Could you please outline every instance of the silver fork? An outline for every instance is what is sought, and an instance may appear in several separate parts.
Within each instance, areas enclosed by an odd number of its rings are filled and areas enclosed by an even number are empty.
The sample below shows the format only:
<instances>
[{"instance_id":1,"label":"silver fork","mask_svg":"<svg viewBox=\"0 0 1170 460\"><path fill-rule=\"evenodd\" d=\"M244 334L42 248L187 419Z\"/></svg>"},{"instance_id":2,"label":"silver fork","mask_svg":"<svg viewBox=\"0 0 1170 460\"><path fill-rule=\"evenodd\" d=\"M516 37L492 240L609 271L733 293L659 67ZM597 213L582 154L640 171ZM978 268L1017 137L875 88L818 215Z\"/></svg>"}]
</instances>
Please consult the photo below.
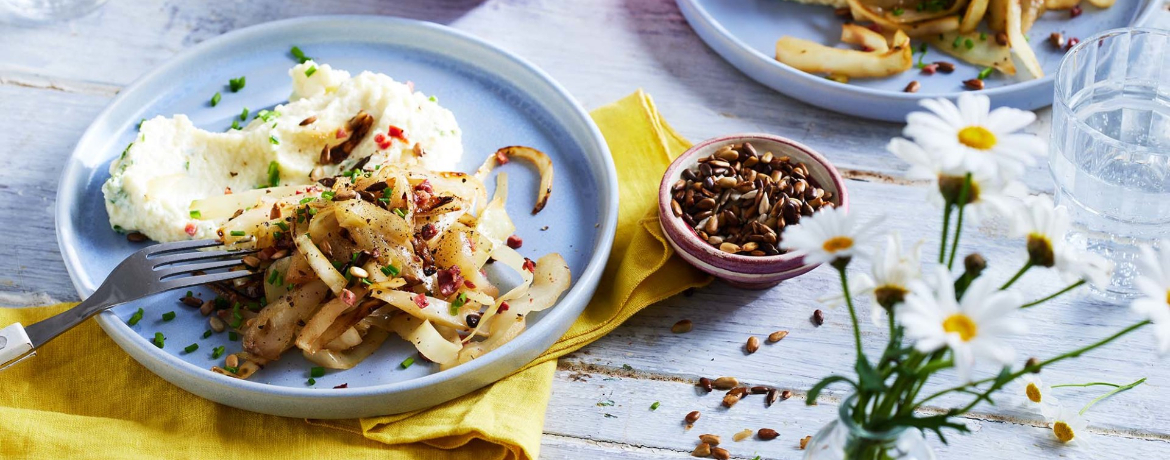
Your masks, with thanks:
<instances>
[{"instance_id":1,"label":"silver fork","mask_svg":"<svg viewBox=\"0 0 1170 460\"><path fill-rule=\"evenodd\" d=\"M93 294L73 308L25 328L18 322L0 330L0 371L35 355L35 350L59 335L102 311L124 303L167 291L248 276L256 272L249 270L241 270L202 274L192 273L243 266L241 256L257 252L253 250L198 251L223 244L216 240L196 240L154 245L135 252L118 265Z\"/></svg>"}]
</instances>

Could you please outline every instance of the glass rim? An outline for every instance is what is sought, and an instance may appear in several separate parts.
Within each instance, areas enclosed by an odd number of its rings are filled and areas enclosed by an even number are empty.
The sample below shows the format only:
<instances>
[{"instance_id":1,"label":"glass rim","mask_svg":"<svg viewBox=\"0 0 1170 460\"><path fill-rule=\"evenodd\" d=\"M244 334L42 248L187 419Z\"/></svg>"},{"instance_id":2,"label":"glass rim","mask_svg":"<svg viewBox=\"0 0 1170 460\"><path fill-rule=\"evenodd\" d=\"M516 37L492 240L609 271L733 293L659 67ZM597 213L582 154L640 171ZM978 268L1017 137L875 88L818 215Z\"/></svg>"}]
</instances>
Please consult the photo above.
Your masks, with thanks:
<instances>
[{"instance_id":1,"label":"glass rim","mask_svg":"<svg viewBox=\"0 0 1170 460\"><path fill-rule=\"evenodd\" d=\"M1062 59L1054 76L1054 86L1053 105L1059 104L1065 113L1070 113L1071 109L1065 96L1065 85L1062 76L1071 62L1072 58L1091 43L1096 43L1105 38L1122 35L1131 35L1137 32L1163 36L1170 40L1170 30L1147 27L1122 27L1099 32L1081 41L1067 52ZM1097 141L1117 148L1126 149L1137 147L1141 149L1143 154L1158 156L1170 156L1170 152L1164 152L1118 140L1103 133L1098 129L1091 127L1083 120L1074 116L1068 116L1068 121L1078 129L1087 133Z\"/></svg>"}]
</instances>

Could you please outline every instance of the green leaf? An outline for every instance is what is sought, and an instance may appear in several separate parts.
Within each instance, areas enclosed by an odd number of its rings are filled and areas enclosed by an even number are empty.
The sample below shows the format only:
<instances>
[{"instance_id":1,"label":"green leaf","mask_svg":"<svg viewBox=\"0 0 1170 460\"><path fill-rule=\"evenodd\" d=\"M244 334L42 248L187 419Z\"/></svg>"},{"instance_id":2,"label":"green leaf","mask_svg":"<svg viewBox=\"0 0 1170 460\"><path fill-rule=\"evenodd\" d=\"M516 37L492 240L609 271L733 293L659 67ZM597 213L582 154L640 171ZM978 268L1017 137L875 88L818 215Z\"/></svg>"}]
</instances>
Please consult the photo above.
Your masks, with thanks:
<instances>
[{"instance_id":1,"label":"green leaf","mask_svg":"<svg viewBox=\"0 0 1170 460\"><path fill-rule=\"evenodd\" d=\"M850 379L846 377L838 375L832 375L822 380L812 387L807 394L806 399L806 405L812 405L816 404L816 400L821 392L829 385L839 382L844 382L848 383L856 389L858 388L858 385Z\"/></svg>"},{"instance_id":2,"label":"green leaf","mask_svg":"<svg viewBox=\"0 0 1170 460\"><path fill-rule=\"evenodd\" d=\"M971 432L965 424L950 421L949 419L958 415L956 410L952 409L946 413L925 417L901 416L892 418L885 422L882 426L890 427L901 426L917 428L923 431L931 431L935 433L944 444L948 444L942 430L949 428L963 434Z\"/></svg>"},{"instance_id":3,"label":"green leaf","mask_svg":"<svg viewBox=\"0 0 1170 460\"><path fill-rule=\"evenodd\" d=\"M859 379L860 389L875 392L880 392L885 389L884 380L864 357L857 361L856 369Z\"/></svg>"}]
</instances>

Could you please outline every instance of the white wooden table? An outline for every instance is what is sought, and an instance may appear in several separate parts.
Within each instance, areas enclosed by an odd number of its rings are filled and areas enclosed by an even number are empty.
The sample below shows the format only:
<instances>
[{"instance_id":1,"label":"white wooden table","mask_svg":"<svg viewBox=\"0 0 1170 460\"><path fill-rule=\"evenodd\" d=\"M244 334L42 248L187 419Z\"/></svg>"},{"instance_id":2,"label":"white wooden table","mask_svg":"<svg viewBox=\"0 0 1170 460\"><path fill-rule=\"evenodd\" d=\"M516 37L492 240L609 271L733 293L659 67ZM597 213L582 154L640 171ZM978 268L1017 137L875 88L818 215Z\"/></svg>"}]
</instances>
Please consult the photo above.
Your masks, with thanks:
<instances>
[{"instance_id":1,"label":"white wooden table","mask_svg":"<svg viewBox=\"0 0 1170 460\"><path fill-rule=\"evenodd\" d=\"M692 141L732 132L761 131L791 137L825 153L847 175L856 213L889 215L886 227L900 229L905 239L937 241L938 211L921 205L924 191L903 180L904 165L883 150L887 139L898 134L901 126L861 120L804 105L755 83L718 58L696 37L671 0L522 1L474 0L227 2L114 0L93 15L71 22L33 28L2 25L0 37L0 236L0 305L43 304L77 299L58 253L53 220L54 198L61 164L86 126L119 89L183 49L233 29L287 17L338 13L394 15L443 23L477 35L530 59L560 81L587 108L596 108L641 88L652 94L667 120ZM701 432L720 434L735 458L799 458L798 440L834 418L841 392L828 392L816 407L803 404L804 390L828 373L849 373L852 345L846 312L832 309L819 329L808 321L818 296L835 289L835 274L824 268L767 291L741 291L718 282L691 295L673 298L645 310L605 338L561 360L545 425L542 458L687 458ZM1152 334L1145 330L1110 347L1044 372L1048 382L1067 383L1101 380L1125 382L1148 376L1148 384L1098 405L1089 413L1097 458L1170 459L1170 368L1154 354ZM969 416L970 436L952 436L949 447L930 437L942 458L1016 459L1072 457L1082 454L1057 445L1036 415L1003 405L979 407ZM1050 356L1087 343L1134 321L1126 308L1083 297L1063 300L1029 312L1031 334L1015 342L1021 356ZM765 410L761 396L751 396L730 410L722 409L718 394L703 396L693 385L698 376L733 375L746 382L791 389L796 396ZM963 239L963 250L978 250L992 260L991 276L1006 278L1022 259L1022 243L992 237L1003 233L1003 226L989 225ZM742 350L748 335L763 336L783 328L792 334L748 357ZM734 431L772 427L782 434L777 440L729 442ZM1028 173L1029 186L1044 192L1053 188L1045 165ZM1041 271L1030 276L1037 296L1053 291L1059 283ZM1062 390L1064 400L1082 405L1098 393ZM688 334L672 334L668 328L679 319L691 319L696 327ZM881 329L867 328L864 341L876 349L885 337ZM694 430L685 430L682 418L693 409L704 413ZM1047 137L1047 109L1034 131ZM1159 25L1168 28L1170 14L1163 11Z\"/></svg>"}]
</instances>

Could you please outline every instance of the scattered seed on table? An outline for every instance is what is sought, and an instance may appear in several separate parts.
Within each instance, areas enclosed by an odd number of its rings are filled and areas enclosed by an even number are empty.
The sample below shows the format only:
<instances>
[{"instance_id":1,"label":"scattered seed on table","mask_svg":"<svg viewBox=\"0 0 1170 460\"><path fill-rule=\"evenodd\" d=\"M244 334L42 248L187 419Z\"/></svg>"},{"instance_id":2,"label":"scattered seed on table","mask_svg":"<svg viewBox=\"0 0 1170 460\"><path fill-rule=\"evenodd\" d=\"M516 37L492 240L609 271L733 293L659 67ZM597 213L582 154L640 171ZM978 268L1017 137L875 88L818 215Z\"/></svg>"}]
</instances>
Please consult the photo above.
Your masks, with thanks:
<instances>
[{"instance_id":1,"label":"scattered seed on table","mask_svg":"<svg viewBox=\"0 0 1170 460\"><path fill-rule=\"evenodd\" d=\"M1049 37L1050 44L1059 49L1064 47L1065 43L1066 43L1065 38L1062 33L1058 32L1052 32Z\"/></svg>"},{"instance_id":2,"label":"scattered seed on table","mask_svg":"<svg viewBox=\"0 0 1170 460\"><path fill-rule=\"evenodd\" d=\"M951 73L955 70L955 66L953 63L945 61L938 61L933 64L937 65L937 70L944 73Z\"/></svg>"},{"instance_id":3,"label":"scattered seed on table","mask_svg":"<svg viewBox=\"0 0 1170 460\"><path fill-rule=\"evenodd\" d=\"M812 437L813 436L806 436L800 440L799 447L802 450L806 449L806 448Z\"/></svg>"},{"instance_id":4,"label":"scattered seed on table","mask_svg":"<svg viewBox=\"0 0 1170 460\"><path fill-rule=\"evenodd\" d=\"M788 331L782 331L777 331L770 334L767 339L769 343L774 343L778 342L783 339L788 335Z\"/></svg>"},{"instance_id":5,"label":"scattered seed on table","mask_svg":"<svg viewBox=\"0 0 1170 460\"><path fill-rule=\"evenodd\" d=\"M671 328L671 332L678 334L689 332L693 329L693 324L691 320L686 319L676 322Z\"/></svg>"},{"instance_id":6,"label":"scattered seed on table","mask_svg":"<svg viewBox=\"0 0 1170 460\"><path fill-rule=\"evenodd\" d=\"M780 394L777 389L774 388L769 390L767 394L765 406L769 407L777 401L778 401Z\"/></svg>"},{"instance_id":7,"label":"scattered seed on table","mask_svg":"<svg viewBox=\"0 0 1170 460\"><path fill-rule=\"evenodd\" d=\"M919 90L921 86L919 82L915 80L910 82L904 89L903 91L907 93L915 93Z\"/></svg>"},{"instance_id":8,"label":"scattered seed on table","mask_svg":"<svg viewBox=\"0 0 1170 460\"><path fill-rule=\"evenodd\" d=\"M753 394L765 394L769 392L770 388L769 388L765 386L754 386L750 388L750 393Z\"/></svg>"},{"instance_id":9,"label":"scattered seed on table","mask_svg":"<svg viewBox=\"0 0 1170 460\"><path fill-rule=\"evenodd\" d=\"M728 393L730 394L726 394L722 400L722 406L729 408L733 406L738 403L741 397L734 394Z\"/></svg>"},{"instance_id":10,"label":"scattered seed on table","mask_svg":"<svg viewBox=\"0 0 1170 460\"><path fill-rule=\"evenodd\" d=\"M721 439L718 435L710 434L700 434L699 438L701 442L708 444L712 446L717 446L721 443Z\"/></svg>"},{"instance_id":11,"label":"scattered seed on table","mask_svg":"<svg viewBox=\"0 0 1170 460\"><path fill-rule=\"evenodd\" d=\"M717 447L711 448L712 457L718 460L726 460L730 459L730 453L725 449Z\"/></svg>"},{"instance_id":12,"label":"scattered seed on table","mask_svg":"<svg viewBox=\"0 0 1170 460\"><path fill-rule=\"evenodd\" d=\"M687 414L684 419L688 424L692 424L696 422L701 416L700 412L696 410L697 411L692 411Z\"/></svg>"},{"instance_id":13,"label":"scattered seed on table","mask_svg":"<svg viewBox=\"0 0 1170 460\"><path fill-rule=\"evenodd\" d=\"M213 315L209 317L209 325L216 333L223 332L226 327L226 325L223 320L218 317Z\"/></svg>"},{"instance_id":14,"label":"scattered seed on table","mask_svg":"<svg viewBox=\"0 0 1170 460\"><path fill-rule=\"evenodd\" d=\"M782 400L786 400L792 397L792 392L789 390L783 390L780 395L781 399Z\"/></svg>"},{"instance_id":15,"label":"scattered seed on table","mask_svg":"<svg viewBox=\"0 0 1170 460\"><path fill-rule=\"evenodd\" d=\"M699 379L699 386L707 392L713 391L713 383L709 378L703 377Z\"/></svg>"},{"instance_id":16,"label":"scattered seed on table","mask_svg":"<svg viewBox=\"0 0 1170 460\"><path fill-rule=\"evenodd\" d=\"M715 389L725 390L729 390L738 386L739 382L736 378L732 377L720 377L714 380L713 385Z\"/></svg>"},{"instance_id":17,"label":"scattered seed on table","mask_svg":"<svg viewBox=\"0 0 1170 460\"><path fill-rule=\"evenodd\" d=\"M749 390L747 387L737 387L732 389L727 392L728 395L733 395L740 398L748 394Z\"/></svg>"},{"instance_id":18,"label":"scattered seed on table","mask_svg":"<svg viewBox=\"0 0 1170 460\"><path fill-rule=\"evenodd\" d=\"M977 79L971 79L963 81L965 88L972 90L980 90L984 89L985 85L983 80L975 78Z\"/></svg>"},{"instance_id":19,"label":"scattered seed on table","mask_svg":"<svg viewBox=\"0 0 1170 460\"><path fill-rule=\"evenodd\" d=\"M131 242L142 242L147 241L148 238L143 234L139 232L135 231L136 232L131 232L126 235L127 240Z\"/></svg>"},{"instance_id":20,"label":"scattered seed on table","mask_svg":"<svg viewBox=\"0 0 1170 460\"><path fill-rule=\"evenodd\" d=\"M824 311L818 309L813 312L812 321L815 326L822 326L825 320Z\"/></svg>"},{"instance_id":21,"label":"scattered seed on table","mask_svg":"<svg viewBox=\"0 0 1170 460\"><path fill-rule=\"evenodd\" d=\"M712 451L711 446L707 443L700 443L694 450L692 453L692 456L697 457L706 457L710 456Z\"/></svg>"},{"instance_id":22,"label":"scattered seed on table","mask_svg":"<svg viewBox=\"0 0 1170 460\"><path fill-rule=\"evenodd\" d=\"M739 432L738 432L733 435L733 441L739 442L751 436L752 432L752 429L745 429Z\"/></svg>"},{"instance_id":23,"label":"scattered seed on table","mask_svg":"<svg viewBox=\"0 0 1170 460\"><path fill-rule=\"evenodd\" d=\"M748 343L743 345L744 350L748 351L748 355L759 350L759 338L755 336L750 336L752 337L748 337Z\"/></svg>"},{"instance_id":24,"label":"scattered seed on table","mask_svg":"<svg viewBox=\"0 0 1170 460\"><path fill-rule=\"evenodd\" d=\"M194 296L188 290L188 295L186 295L180 299L181 303L190 307L199 307L202 305L203 301Z\"/></svg>"},{"instance_id":25,"label":"scattered seed on table","mask_svg":"<svg viewBox=\"0 0 1170 460\"><path fill-rule=\"evenodd\" d=\"M767 428L760 428L757 433L758 438L765 441L772 440L778 437L779 433L773 429Z\"/></svg>"}]
</instances>

